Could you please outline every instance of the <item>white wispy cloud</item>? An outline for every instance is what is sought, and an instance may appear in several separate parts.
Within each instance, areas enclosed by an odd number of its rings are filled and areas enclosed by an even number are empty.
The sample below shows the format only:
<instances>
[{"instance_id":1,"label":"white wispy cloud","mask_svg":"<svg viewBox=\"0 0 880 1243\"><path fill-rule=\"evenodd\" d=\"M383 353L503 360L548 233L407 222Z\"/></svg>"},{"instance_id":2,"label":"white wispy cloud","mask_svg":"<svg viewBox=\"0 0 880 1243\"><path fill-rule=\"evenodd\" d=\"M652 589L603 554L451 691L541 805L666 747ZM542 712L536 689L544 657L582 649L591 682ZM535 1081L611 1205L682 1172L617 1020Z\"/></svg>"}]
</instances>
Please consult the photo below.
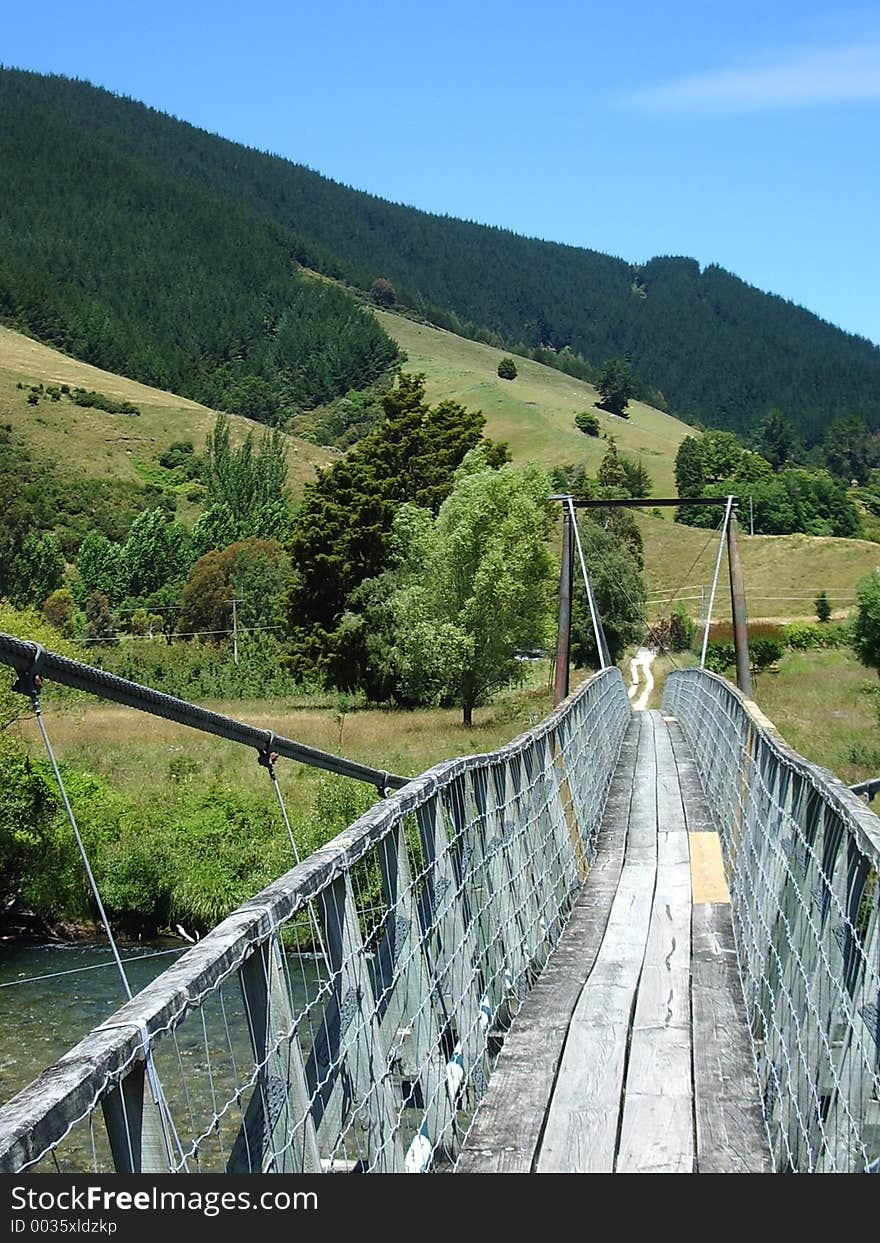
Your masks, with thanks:
<instances>
[{"instance_id":1,"label":"white wispy cloud","mask_svg":"<svg viewBox=\"0 0 880 1243\"><path fill-rule=\"evenodd\" d=\"M755 64L705 71L616 96L615 102L623 106L644 110L687 113L706 112L741 112L872 101L880 100L880 39L831 47L804 47L782 51Z\"/></svg>"}]
</instances>

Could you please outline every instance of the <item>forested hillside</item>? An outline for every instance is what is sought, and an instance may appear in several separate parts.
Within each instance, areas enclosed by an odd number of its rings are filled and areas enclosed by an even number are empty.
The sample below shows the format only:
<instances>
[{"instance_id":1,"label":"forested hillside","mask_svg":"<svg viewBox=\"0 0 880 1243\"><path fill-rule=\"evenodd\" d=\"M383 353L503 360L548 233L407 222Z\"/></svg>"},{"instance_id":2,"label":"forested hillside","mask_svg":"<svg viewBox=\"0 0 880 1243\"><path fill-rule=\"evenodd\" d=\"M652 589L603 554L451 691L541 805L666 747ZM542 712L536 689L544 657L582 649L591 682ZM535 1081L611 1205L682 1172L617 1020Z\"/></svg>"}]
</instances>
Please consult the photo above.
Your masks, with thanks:
<instances>
[{"instance_id":1,"label":"forested hillside","mask_svg":"<svg viewBox=\"0 0 880 1243\"><path fill-rule=\"evenodd\" d=\"M79 83L5 71L0 74L0 165L4 172L3 212L0 216L0 313L38 338L98 366L267 423L372 383L398 359L398 349L357 301L332 283L305 278L297 269L302 250L293 232L241 192L232 145L222 143L227 159L215 177L207 176L202 151L218 149L217 143L187 126Z\"/></svg>"},{"instance_id":2,"label":"forested hillside","mask_svg":"<svg viewBox=\"0 0 880 1243\"><path fill-rule=\"evenodd\" d=\"M715 265L703 270L689 258L654 258L640 267L590 250L523 238L503 230L427 214L346 188L302 167L217 138L132 101L69 79L0 70L0 155L7 189L0 226L0 312L25 330L98 364L208 402L270 421L368 383L394 362L394 348L373 320L338 288L296 275L297 262L366 291L381 277L392 285L383 294L441 324L511 348L548 349L550 358L582 356L595 368L615 355L627 358L647 397L692 421L750 432L774 407L792 420L808 446L834 418L851 415L880 427L880 349L775 296L762 293Z\"/></svg>"}]
</instances>

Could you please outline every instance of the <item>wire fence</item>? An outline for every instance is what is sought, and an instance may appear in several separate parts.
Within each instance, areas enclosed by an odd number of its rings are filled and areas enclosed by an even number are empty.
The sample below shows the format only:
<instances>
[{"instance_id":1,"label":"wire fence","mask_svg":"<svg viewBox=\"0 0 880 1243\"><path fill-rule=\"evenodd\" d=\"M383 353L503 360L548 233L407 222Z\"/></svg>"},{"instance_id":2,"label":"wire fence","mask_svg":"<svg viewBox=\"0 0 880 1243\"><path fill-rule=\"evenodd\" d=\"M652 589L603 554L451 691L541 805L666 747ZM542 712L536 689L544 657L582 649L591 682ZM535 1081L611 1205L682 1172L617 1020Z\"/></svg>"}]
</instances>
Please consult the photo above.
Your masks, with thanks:
<instances>
[{"instance_id":1,"label":"wire fence","mask_svg":"<svg viewBox=\"0 0 880 1243\"><path fill-rule=\"evenodd\" d=\"M720 834L729 881L739 963L767 1129L775 1166L778 1171L862 1172L880 1167L880 820L836 778L793 752L759 711L725 680L698 669L670 673L664 695L664 709L677 718L693 753Z\"/></svg>"},{"instance_id":2,"label":"wire fence","mask_svg":"<svg viewBox=\"0 0 880 1243\"><path fill-rule=\"evenodd\" d=\"M609 668L588 681L543 723L496 753L445 761L375 806L353 825L245 904L0 1110L0 1171L235 1172L452 1171L510 1022L557 942L592 860L601 814L631 711L619 670Z\"/></svg>"}]
</instances>

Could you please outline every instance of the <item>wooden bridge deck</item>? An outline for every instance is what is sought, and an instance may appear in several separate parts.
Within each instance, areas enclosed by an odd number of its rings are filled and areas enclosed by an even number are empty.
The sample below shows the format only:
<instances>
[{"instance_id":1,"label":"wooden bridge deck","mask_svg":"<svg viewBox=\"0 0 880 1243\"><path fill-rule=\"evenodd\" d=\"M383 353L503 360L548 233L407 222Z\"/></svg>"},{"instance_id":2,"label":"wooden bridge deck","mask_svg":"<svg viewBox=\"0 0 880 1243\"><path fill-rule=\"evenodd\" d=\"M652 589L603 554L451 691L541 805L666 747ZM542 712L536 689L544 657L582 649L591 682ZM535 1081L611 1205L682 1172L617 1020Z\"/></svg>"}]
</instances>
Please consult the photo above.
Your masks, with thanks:
<instances>
[{"instance_id":1,"label":"wooden bridge deck","mask_svg":"<svg viewBox=\"0 0 880 1243\"><path fill-rule=\"evenodd\" d=\"M729 900L718 841L696 772L677 724L655 711L634 714L609 796L596 859L561 942L525 1002L508 1035L458 1166L462 1172L766 1172L770 1165L736 963Z\"/></svg>"}]
</instances>

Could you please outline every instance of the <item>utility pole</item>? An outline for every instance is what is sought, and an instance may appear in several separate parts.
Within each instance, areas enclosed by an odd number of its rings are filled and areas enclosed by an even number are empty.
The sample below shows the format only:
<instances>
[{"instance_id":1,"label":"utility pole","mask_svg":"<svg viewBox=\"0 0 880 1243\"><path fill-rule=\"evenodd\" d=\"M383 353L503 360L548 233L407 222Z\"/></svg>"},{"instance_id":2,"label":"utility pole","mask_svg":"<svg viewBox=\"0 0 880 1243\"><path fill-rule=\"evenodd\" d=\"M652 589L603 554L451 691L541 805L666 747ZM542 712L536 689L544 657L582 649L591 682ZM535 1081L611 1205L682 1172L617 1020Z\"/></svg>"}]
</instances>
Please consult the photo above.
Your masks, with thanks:
<instances>
[{"instance_id":1,"label":"utility pole","mask_svg":"<svg viewBox=\"0 0 880 1243\"><path fill-rule=\"evenodd\" d=\"M234 664L237 668L239 664L238 642L237 621L237 602L234 596L232 600L233 620L233 652Z\"/></svg>"},{"instance_id":2,"label":"utility pole","mask_svg":"<svg viewBox=\"0 0 880 1243\"><path fill-rule=\"evenodd\" d=\"M750 519L750 535L754 536L754 526L753 503L753 497L751 493L749 497Z\"/></svg>"},{"instance_id":3,"label":"utility pole","mask_svg":"<svg viewBox=\"0 0 880 1243\"><path fill-rule=\"evenodd\" d=\"M569 694L570 636L571 632L572 598L573 541L569 507L563 503L562 509L563 523L561 565L558 612L558 628L555 670L554 707L558 706Z\"/></svg>"}]
</instances>

